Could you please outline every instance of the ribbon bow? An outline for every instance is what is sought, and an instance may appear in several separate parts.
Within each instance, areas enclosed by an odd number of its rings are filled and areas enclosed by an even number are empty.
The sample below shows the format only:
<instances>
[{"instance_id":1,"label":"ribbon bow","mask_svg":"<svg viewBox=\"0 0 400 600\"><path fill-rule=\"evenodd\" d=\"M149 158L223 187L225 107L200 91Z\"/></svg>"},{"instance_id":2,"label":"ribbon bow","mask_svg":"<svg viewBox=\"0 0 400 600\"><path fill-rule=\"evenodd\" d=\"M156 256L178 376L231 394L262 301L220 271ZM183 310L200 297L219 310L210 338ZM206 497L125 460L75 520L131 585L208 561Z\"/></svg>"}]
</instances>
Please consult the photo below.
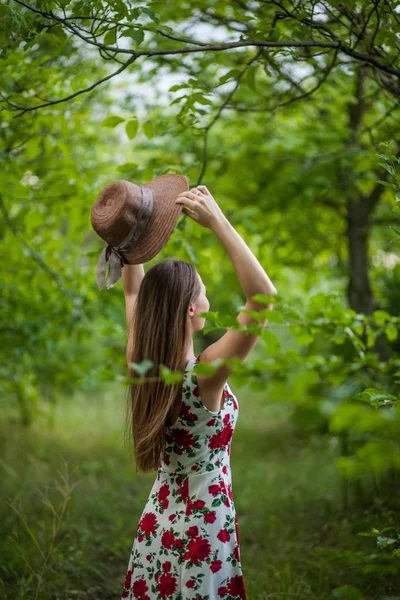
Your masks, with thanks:
<instances>
[{"instance_id":1,"label":"ribbon bow","mask_svg":"<svg viewBox=\"0 0 400 600\"><path fill-rule=\"evenodd\" d=\"M142 194L142 202L135 224L124 239L117 247L109 244L102 250L96 266L96 274L99 290L101 290L104 284L107 262L109 260L109 271L106 285L107 289L112 288L121 276L123 266L128 263L125 252L133 249L142 233L146 227L152 213L154 204L153 195L153 189L140 186Z\"/></svg>"}]
</instances>

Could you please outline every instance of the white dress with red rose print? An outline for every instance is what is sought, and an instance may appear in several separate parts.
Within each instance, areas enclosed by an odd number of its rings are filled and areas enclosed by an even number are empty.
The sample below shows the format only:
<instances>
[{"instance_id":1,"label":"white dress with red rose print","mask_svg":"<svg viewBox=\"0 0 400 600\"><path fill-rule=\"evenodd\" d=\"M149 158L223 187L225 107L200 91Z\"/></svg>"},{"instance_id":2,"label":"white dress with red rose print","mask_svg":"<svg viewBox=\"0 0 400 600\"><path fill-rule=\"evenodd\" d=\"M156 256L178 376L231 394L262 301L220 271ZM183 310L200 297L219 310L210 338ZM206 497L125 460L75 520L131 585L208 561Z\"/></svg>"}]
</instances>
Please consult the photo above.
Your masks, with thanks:
<instances>
[{"instance_id":1,"label":"white dress with red rose print","mask_svg":"<svg viewBox=\"0 0 400 600\"><path fill-rule=\"evenodd\" d=\"M188 362L185 369L182 392L182 405L179 417L173 426L167 429L167 440L159 465L156 478L139 521L130 557L121 599L156 600L235 600L247 598L241 565L237 514L232 496L232 486L230 462L231 442L238 416L238 403L227 382L224 388L224 406L219 412L209 411L201 400L196 376L191 367L199 360L200 355Z\"/></svg>"}]
</instances>

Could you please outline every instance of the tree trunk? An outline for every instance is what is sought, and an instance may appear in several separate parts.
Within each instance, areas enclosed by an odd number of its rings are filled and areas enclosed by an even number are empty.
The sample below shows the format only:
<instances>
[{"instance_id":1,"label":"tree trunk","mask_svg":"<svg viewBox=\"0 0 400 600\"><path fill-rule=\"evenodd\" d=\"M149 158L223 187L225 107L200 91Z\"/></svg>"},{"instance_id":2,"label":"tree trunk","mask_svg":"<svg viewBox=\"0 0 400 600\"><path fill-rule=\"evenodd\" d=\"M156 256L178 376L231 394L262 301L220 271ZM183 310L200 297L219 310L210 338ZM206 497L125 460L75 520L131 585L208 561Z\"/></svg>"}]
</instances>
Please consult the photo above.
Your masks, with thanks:
<instances>
[{"instance_id":1,"label":"tree trunk","mask_svg":"<svg viewBox=\"0 0 400 600\"><path fill-rule=\"evenodd\" d=\"M369 271L368 249L369 223L371 215L385 187L377 183L368 197L361 194L355 199L350 190L347 200L347 232L349 256L349 280L347 290L349 306L358 313L369 315L380 307L374 295L370 284ZM360 67L357 72L356 85L356 93L357 103L349 103L350 138L348 144L350 146L357 143L358 130L362 122L364 105L364 73L365 67ZM386 361L390 358L390 350L386 338L381 335L376 340L372 350L378 354L381 360ZM385 179L386 175L379 176L377 173L377 179Z\"/></svg>"}]
</instances>

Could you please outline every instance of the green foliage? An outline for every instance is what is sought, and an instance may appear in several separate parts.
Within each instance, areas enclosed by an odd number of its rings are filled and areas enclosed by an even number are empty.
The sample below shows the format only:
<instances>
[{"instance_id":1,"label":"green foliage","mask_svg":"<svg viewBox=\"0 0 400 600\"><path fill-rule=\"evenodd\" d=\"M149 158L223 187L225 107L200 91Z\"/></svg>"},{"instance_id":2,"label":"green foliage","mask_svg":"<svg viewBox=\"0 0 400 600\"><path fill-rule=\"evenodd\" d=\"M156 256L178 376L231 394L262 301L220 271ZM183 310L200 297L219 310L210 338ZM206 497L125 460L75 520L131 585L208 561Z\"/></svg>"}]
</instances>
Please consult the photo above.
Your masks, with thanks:
<instances>
[{"instance_id":1,"label":"green foliage","mask_svg":"<svg viewBox=\"0 0 400 600\"><path fill-rule=\"evenodd\" d=\"M215 237L182 214L170 239L155 262L174 254L192 262L209 284L211 304L203 334L208 345L228 328L259 336L256 356L245 361L229 360L233 385L266 396L260 410L283 411L296 437L309 443L317 437L337 452L330 460L341 486L334 497L345 511L368 505L376 495L391 502L400 468L399 339L400 268L397 250L400 231L398 64L399 21L390 2L364 3L264 2L245 11L239 3L188 3L180 5L156 1L133 7L121 0L86 2L43 0L33 7L7 2L0 5L1 116L0 141L0 241L6 261L0 284L1 333L0 404L6 423L33 426L38 419L51 416L63 391L63 401L77 389L96 394L107 382L127 383L125 359L126 329L122 290L98 294L94 266L104 244L90 227L89 210L102 186L119 177L142 183L166 172L183 172L192 186L205 182L234 227L247 242L280 291L279 297L253 296L256 301L273 304L273 309L246 310L238 279L222 245L215 242ZM398 535L385 536L385 526L377 532L377 551L336 549L328 558L350 571L391 577L398 574ZM359 583L351 585L341 571L327 592L336 598L368 598L368 593ZM280 594L293 597L289 571L282 569ZM161 365L158 374L168 384L179 382L181 375ZM134 365L140 384L153 362ZM199 374L212 374L221 362L197 365ZM240 310L254 319L251 324L240 328L236 318ZM155 96L141 99L141 90L149 88ZM312 597L312 590L300 586L303 597ZM14 469L4 461L3 469L10 475ZM267 42L268 46L252 45L248 40ZM159 86L161 78L171 76L166 86ZM217 45L213 51L201 44Z\"/></svg>"},{"instance_id":2,"label":"green foliage","mask_svg":"<svg viewBox=\"0 0 400 600\"><path fill-rule=\"evenodd\" d=\"M395 527L390 526L380 530L373 528L368 532L358 532L357 535L376 538L376 551L369 552L349 550L343 550L340 552L319 547L315 548L316 553L335 563L348 565L364 574L391 575L400 573L400 534L395 532L389 537L383 533L390 530L395 530ZM361 592L352 586L347 586L334 590L334 596L342 598L365 597ZM348 595L340 595L348 592L356 596Z\"/></svg>"}]
</instances>

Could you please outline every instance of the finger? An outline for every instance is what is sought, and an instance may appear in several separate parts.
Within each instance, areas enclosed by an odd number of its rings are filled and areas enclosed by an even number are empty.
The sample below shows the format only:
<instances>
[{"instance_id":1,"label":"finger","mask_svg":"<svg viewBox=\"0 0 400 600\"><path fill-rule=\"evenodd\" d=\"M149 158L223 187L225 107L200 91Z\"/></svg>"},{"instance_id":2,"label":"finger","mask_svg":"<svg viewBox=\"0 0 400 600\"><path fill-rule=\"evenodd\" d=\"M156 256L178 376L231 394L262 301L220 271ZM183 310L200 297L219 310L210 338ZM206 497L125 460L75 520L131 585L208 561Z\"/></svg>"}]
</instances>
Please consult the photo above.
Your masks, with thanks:
<instances>
[{"instance_id":1,"label":"finger","mask_svg":"<svg viewBox=\"0 0 400 600\"><path fill-rule=\"evenodd\" d=\"M180 204L186 204L189 206L194 206L195 203L193 199L190 198L185 195L181 194L176 198L175 203Z\"/></svg>"},{"instance_id":2,"label":"finger","mask_svg":"<svg viewBox=\"0 0 400 600\"><path fill-rule=\"evenodd\" d=\"M187 192L188 197L193 199L198 201L201 195L198 191L194 191L196 192Z\"/></svg>"},{"instance_id":3,"label":"finger","mask_svg":"<svg viewBox=\"0 0 400 600\"><path fill-rule=\"evenodd\" d=\"M206 186L202 185L198 185L200 186L197 186L197 190L198 189L202 192L206 194L209 194L210 193Z\"/></svg>"},{"instance_id":4,"label":"finger","mask_svg":"<svg viewBox=\"0 0 400 600\"><path fill-rule=\"evenodd\" d=\"M179 195L178 198L180 197L185 199L197 200L199 199L199 195L195 193L188 191L186 191Z\"/></svg>"}]
</instances>

